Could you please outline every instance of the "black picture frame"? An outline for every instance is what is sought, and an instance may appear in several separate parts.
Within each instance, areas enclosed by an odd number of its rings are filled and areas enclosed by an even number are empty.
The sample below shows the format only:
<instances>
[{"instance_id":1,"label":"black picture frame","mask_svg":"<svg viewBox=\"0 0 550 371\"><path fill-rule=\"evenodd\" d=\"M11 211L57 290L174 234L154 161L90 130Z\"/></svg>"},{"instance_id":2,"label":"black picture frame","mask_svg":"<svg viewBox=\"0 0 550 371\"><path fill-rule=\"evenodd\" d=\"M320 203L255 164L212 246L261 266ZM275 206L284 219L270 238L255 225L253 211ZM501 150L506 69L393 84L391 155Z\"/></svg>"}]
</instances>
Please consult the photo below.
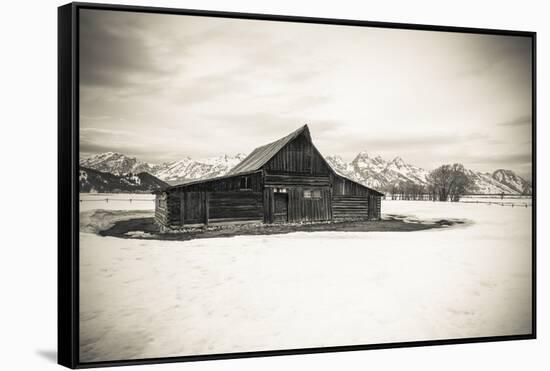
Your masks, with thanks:
<instances>
[{"instance_id":1,"label":"black picture frame","mask_svg":"<svg viewBox=\"0 0 550 371\"><path fill-rule=\"evenodd\" d=\"M276 15L166 8L88 3L69 3L58 8L58 363L69 368L82 368L194 361L332 352L471 343L535 339L536 335L537 302L536 295L536 215L537 206L536 199L536 112L536 32L492 29L440 26L416 24L392 23L341 19L317 18ZM79 184L78 179L79 161L79 12L83 9L152 13L289 22L372 27L411 30L418 30L529 37L532 41L532 155L533 177L532 210L532 334L505 336L498 336L358 345L346 345L322 348L312 348L246 352L161 358L137 359L81 363L78 356L79 332L79 198Z\"/></svg>"}]
</instances>

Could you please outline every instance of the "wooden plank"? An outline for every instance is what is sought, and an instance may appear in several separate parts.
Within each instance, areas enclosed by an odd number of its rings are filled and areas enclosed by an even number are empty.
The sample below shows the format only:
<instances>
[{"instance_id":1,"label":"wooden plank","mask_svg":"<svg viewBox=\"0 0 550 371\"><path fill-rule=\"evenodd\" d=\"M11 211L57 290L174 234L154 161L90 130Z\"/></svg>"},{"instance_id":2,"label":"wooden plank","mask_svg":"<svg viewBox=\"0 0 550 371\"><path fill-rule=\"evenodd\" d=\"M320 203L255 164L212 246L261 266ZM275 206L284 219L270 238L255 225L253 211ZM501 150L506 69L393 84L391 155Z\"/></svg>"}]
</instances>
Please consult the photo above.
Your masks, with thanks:
<instances>
[{"instance_id":1,"label":"wooden plank","mask_svg":"<svg viewBox=\"0 0 550 371\"><path fill-rule=\"evenodd\" d=\"M330 170L326 163L322 158L311 142L310 138L303 134L302 134L281 148L264 166L264 169L273 170L314 174L329 174Z\"/></svg>"},{"instance_id":2,"label":"wooden plank","mask_svg":"<svg viewBox=\"0 0 550 371\"><path fill-rule=\"evenodd\" d=\"M274 193L273 189L270 189L269 195L270 199L269 198L270 208L270 223L273 223L274 221L274 216L273 218L274 212L274 207L275 203L274 198Z\"/></svg>"},{"instance_id":3,"label":"wooden plank","mask_svg":"<svg viewBox=\"0 0 550 371\"><path fill-rule=\"evenodd\" d=\"M210 224L213 225L230 225L251 224L259 224L263 222L263 219L259 219L233 220L222 220L224 219L219 220L211 219Z\"/></svg>"},{"instance_id":4,"label":"wooden plank","mask_svg":"<svg viewBox=\"0 0 550 371\"><path fill-rule=\"evenodd\" d=\"M290 186L305 186L326 187L330 186L330 177L326 175L319 176L315 176L299 174L266 174L265 179L265 186L277 186L281 187Z\"/></svg>"},{"instance_id":5,"label":"wooden plank","mask_svg":"<svg viewBox=\"0 0 550 371\"><path fill-rule=\"evenodd\" d=\"M269 223L268 215L269 215L268 193L269 191L266 189L264 189L263 196L263 209L264 219L264 223Z\"/></svg>"},{"instance_id":6,"label":"wooden plank","mask_svg":"<svg viewBox=\"0 0 550 371\"><path fill-rule=\"evenodd\" d=\"M180 195L180 225L183 226L185 222L185 216L184 218L185 213L185 209L184 196L182 192Z\"/></svg>"},{"instance_id":7,"label":"wooden plank","mask_svg":"<svg viewBox=\"0 0 550 371\"><path fill-rule=\"evenodd\" d=\"M214 218L210 219L211 224L212 223L229 222L248 221L257 221L261 223L262 221L262 219L257 217L244 217L236 218L230 217L232 218Z\"/></svg>"},{"instance_id":8,"label":"wooden plank","mask_svg":"<svg viewBox=\"0 0 550 371\"><path fill-rule=\"evenodd\" d=\"M209 192L205 192L204 202L205 206L205 213L204 211L205 217L205 225L208 225L209 221Z\"/></svg>"}]
</instances>

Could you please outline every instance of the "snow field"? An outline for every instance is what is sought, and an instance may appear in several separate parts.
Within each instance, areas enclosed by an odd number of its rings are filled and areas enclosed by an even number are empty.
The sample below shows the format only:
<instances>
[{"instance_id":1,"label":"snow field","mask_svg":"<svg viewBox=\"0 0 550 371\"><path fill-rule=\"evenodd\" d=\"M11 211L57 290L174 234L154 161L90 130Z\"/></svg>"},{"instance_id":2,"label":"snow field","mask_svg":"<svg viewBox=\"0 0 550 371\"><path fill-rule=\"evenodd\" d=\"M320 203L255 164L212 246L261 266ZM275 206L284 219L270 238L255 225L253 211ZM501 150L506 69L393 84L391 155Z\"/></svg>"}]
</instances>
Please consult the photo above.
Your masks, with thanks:
<instances>
[{"instance_id":1,"label":"snow field","mask_svg":"<svg viewBox=\"0 0 550 371\"><path fill-rule=\"evenodd\" d=\"M81 361L93 361L299 348L519 334L531 333L531 208L516 208L474 204L415 201L382 201L383 213L413 216L422 219L460 218L472 221L470 225L414 232L301 232L285 235L247 236L179 242L119 239L81 232L80 277Z\"/></svg>"}]
</instances>

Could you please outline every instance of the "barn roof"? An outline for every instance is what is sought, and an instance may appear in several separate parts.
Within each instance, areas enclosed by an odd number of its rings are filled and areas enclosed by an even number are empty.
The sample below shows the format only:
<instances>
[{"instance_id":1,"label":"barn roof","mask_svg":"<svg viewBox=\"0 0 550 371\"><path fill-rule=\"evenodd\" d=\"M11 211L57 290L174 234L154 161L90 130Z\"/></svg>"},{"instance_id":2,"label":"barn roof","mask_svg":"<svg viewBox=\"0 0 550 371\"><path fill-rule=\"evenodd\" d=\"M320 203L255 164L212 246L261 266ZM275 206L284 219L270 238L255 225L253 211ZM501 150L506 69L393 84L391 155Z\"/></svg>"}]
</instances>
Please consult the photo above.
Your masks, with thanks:
<instances>
[{"instance_id":1,"label":"barn roof","mask_svg":"<svg viewBox=\"0 0 550 371\"><path fill-rule=\"evenodd\" d=\"M275 141L256 148L243 160L232 169L228 174L229 175L240 174L238 173L259 170L264 165L286 145L301 134L305 133L310 140L310 134L308 126L304 125L288 135Z\"/></svg>"},{"instance_id":2,"label":"barn roof","mask_svg":"<svg viewBox=\"0 0 550 371\"><path fill-rule=\"evenodd\" d=\"M247 175L252 174L258 171L247 171L245 172L240 172L237 174L228 174L221 176L196 180L183 183L174 185L171 185L167 187L154 192L152 193L162 193L162 192L178 188L183 188L191 185L198 184L202 184L215 181L227 179L236 176Z\"/></svg>"}]
</instances>

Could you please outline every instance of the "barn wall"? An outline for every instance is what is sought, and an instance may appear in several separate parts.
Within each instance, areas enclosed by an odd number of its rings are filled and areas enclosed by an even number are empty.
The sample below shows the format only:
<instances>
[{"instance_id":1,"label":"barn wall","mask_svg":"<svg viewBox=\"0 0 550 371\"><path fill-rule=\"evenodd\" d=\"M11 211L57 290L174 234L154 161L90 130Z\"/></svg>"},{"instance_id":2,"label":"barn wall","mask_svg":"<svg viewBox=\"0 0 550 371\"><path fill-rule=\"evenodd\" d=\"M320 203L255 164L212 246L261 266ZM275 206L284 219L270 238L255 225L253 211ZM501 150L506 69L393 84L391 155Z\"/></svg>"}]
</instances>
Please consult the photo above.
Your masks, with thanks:
<instances>
[{"instance_id":1,"label":"barn wall","mask_svg":"<svg viewBox=\"0 0 550 371\"><path fill-rule=\"evenodd\" d=\"M165 226L169 225L168 224L168 219L167 204L166 195L156 194L155 197L155 221L159 224Z\"/></svg>"},{"instance_id":2,"label":"barn wall","mask_svg":"<svg viewBox=\"0 0 550 371\"><path fill-rule=\"evenodd\" d=\"M273 173L278 172L289 172L309 174L322 174L329 175L331 171L321 156L306 136L302 134L285 146L263 166L263 169Z\"/></svg>"},{"instance_id":3,"label":"barn wall","mask_svg":"<svg viewBox=\"0 0 550 371\"><path fill-rule=\"evenodd\" d=\"M248 221L256 220L260 222L263 221L263 201L261 192L245 191L221 192L191 191L184 191L180 190L176 192L169 192L165 202L166 206L165 208L157 206L155 216L159 223L166 226L182 226L182 225Z\"/></svg>"},{"instance_id":4,"label":"barn wall","mask_svg":"<svg viewBox=\"0 0 550 371\"><path fill-rule=\"evenodd\" d=\"M236 220L243 218L256 218L261 220L263 216L263 205L257 207L257 200L262 201L261 195L262 185L262 174L259 172L246 175L242 175L174 187L167 192L167 200L165 209L157 207L156 214L160 223L167 226L177 226L193 224L200 224L217 221L211 219L224 219L232 217ZM241 190L241 179L247 176L249 187L245 190ZM228 198L235 198L234 216L229 215L231 207ZM249 202L248 210L242 203ZM252 198L250 194L256 194ZM210 206L212 200L214 205ZM258 217L258 210L261 211Z\"/></svg>"},{"instance_id":5,"label":"barn wall","mask_svg":"<svg viewBox=\"0 0 550 371\"><path fill-rule=\"evenodd\" d=\"M286 186L293 186L326 187L330 186L330 175L314 175L292 174L277 174L265 173L265 183L268 187L269 185L285 187Z\"/></svg>"},{"instance_id":6,"label":"barn wall","mask_svg":"<svg viewBox=\"0 0 550 371\"><path fill-rule=\"evenodd\" d=\"M307 189L314 190L319 188L303 187L294 187L289 194L289 222L312 221L321 221L330 220L332 215L331 208L331 195L330 188L321 188L321 199L312 199L314 198L307 199L303 197L303 191Z\"/></svg>"},{"instance_id":7,"label":"barn wall","mask_svg":"<svg viewBox=\"0 0 550 371\"><path fill-rule=\"evenodd\" d=\"M180 211L179 216L177 220L179 225L186 224L197 224L206 223L206 205L207 199L206 192L200 191L191 191L187 192L179 193L180 207Z\"/></svg>"},{"instance_id":8,"label":"barn wall","mask_svg":"<svg viewBox=\"0 0 550 371\"><path fill-rule=\"evenodd\" d=\"M180 203L179 196L169 192L167 192L164 196L160 195L156 195L155 200L155 220L160 224L164 226L173 226L179 224L180 216Z\"/></svg>"},{"instance_id":9,"label":"barn wall","mask_svg":"<svg viewBox=\"0 0 550 371\"><path fill-rule=\"evenodd\" d=\"M369 209L369 219L376 220L382 219L381 218L381 196L374 195L369 197L369 204L373 206Z\"/></svg>"},{"instance_id":10,"label":"barn wall","mask_svg":"<svg viewBox=\"0 0 550 371\"><path fill-rule=\"evenodd\" d=\"M331 220L332 216L331 199L331 192L329 187L293 186L277 185L277 187L267 187L264 191L264 222L269 223L273 223L274 203L274 189L279 188L284 188L288 197L288 206L287 210L288 218L288 222L293 223L316 221L322 221ZM321 198L317 199L313 198L304 198L304 190L319 190L321 193Z\"/></svg>"},{"instance_id":11,"label":"barn wall","mask_svg":"<svg viewBox=\"0 0 550 371\"><path fill-rule=\"evenodd\" d=\"M338 220L347 219L367 219L376 220L381 218L381 196L377 193L359 184L337 175L333 178L333 211L334 219Z\"/></svg>"},{"instance_id":12,"label":"barn wall","mask_svg":"<svg viewBox=\"0 0 550 371\"><path fill-rule=\"evenodd\" d=\"M218 222L245 221L257 220L258 221L263 221L263 201L261 192L213 192L209 194L209 222L213 223Z\"/></svg>"},{"instance_id":13,"label":"barn wall","mask_svg":"<svg viewBox=\"0 0 550 371\"><path fill-rule=\"evenodd\" d=\"M199 183L186 185L184 184L173 189L173 192L183 192L206 191L213 192L236 191L240 191L241 181L242 177L248 177L250 181L250 189L255 192L262 192L262 176L261 172L258 172L247 175L240 175L209 181L204 181Z\"/></svg>"},{"instance_id":14,"label":"barn wall","mask_svg":"<svg viewBox=\"0 0 550 371\"><path fill-rule=\"evenodd\" d=\"M273 218L274 208L274 189L270 187L265 187L263 191L263 205L264 219L264 223L272 223L274 222Z\"/></svg>"},{"instance_id":15,"label":"barn wall","mask_svg":"<svg viewBox=\"0 0 550 371\"><path fill-rule=\"evenodd\" d=\"M370 193L368 188L340 176L334 176L333 183L333 192L335 196L366 196Z\"/></svg>"},{"instance_id":16,"label":"barn wall","mask_svg":"<svg viewBox=\"0 0 550 371\"><path fill-rule=\"evenodd\" d=\"M358 219L369 219L368 210L368 197L362 196L338 196L334 195L332 201L332 206L333 216L335 220Z\"/></svg>"}]
</instances>

